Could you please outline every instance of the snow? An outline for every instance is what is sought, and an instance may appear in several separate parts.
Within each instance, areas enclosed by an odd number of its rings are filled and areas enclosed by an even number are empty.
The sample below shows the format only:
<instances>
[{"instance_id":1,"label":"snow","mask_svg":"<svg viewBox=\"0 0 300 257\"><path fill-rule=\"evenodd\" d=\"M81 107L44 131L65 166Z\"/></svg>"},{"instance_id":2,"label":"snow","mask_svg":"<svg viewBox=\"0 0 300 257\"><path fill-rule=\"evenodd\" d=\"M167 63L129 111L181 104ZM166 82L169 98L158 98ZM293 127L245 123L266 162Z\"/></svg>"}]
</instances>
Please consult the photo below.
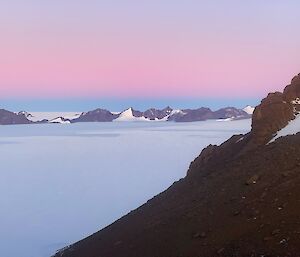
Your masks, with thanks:
<instances>
[{"instance_id":1,"label":"snow","mask_svg":"<svg viewBox=\"0 0 300 257\"><path fill-rule=\"evenodd\" d=\"M292 104L299 105L300 103L300 98L297 98L291 102Z\"/></svg>"},{"instance_id":2,"label":"snow","mask_svg":"<svg viewBox=\"0 0 300 257\"><path fill-rule=\"evenodd\" d=\"M277 132L277 133L269 143L271 143L273 142L280 137L283 137L289 135L293 135L299 132L300 132L300 115L298 115L295 119L290 121L287 126Z\"/></svg>"},{"instance_id":3,"label":"snow","mask_svg":"<svg viewBox=\"0 0 300 257\"><path fill-rule=\"evenodd\" d=\"M171 116L177 114L185 115L186 113L181 110L177 109L178 110L172 110L170 114L168 115Z\"/></svg>"},{"instance_id":4,"label":"snow","mask_svg":"<svg viewBox=\"0 0 300 257\"><path fill-rule=\"evenodd\" d=\"M244 111L248 114L252 115L255 109L255 107L249 106L250 105L246 106L247 107L243 108L243 112Z\"/></svg>"},{"instance_id":5,"label":"snow","mask_svg":"<svg viewBox=\"0 0 300 257\"><path fill-rule=\"evenodd\" d=\"M175 181L184 177L191 161L209 144L219 144L233 135L248 132L251 126L251 119L220 123L213 121L186 123L160 122L80 123L72 124L68 126L54 126L50 124L7 126L0 126L0 161L1 165L0 180L0 241L1 257L49 257L57 250L85 237L109 224L147 201L155 195L169 187Z\"/></svg>"},{"instance_id":6,"label":"snow","mask_svg":"<svg viewBox=\"0 0 300 257\"><path fill-rule=\"evenodd\" d=\"M216 120L216 121L221 122L229 121L233 121L234 119L232 116L231 118L221 119Z\"/></svg>"},{"instance_id":7,"label":"snow","mask_svg":"<svg viewBox=\"0 0 300 257\"><path fill-rule=\"evenodd\" d=\"M130 108L122 112L118 118L113 121L149 121L149 119L146 119L144 116L140 117L135 117L133 114L132 108Z\"/></svg>"},{"instance_id":8,"label":"snow","mask_svg":"<svg viewBox=\"0 0 300 257\"><path fill-rule=\"evenodd\" d=\"M59 117L51 120L49 120L49 123L56 123L64 124L68 124L72 123L68 120L66 120L62 117Z\"/></svg>"},{"instance_id":9,"label":"snow","mask_svg":"<svg viewBox=\"0 0 300 257\"><path fill-rule=\"evenodd\" d=\"M53 120L59 117L64 117L62 118L71 120L79 117L82 113L80 112L29 112L31 113L26 113L30 115L26 117L28 118L28 119L35 122L38 121L45 120L43 119L49 120Z\"/></svg>"}]
</instances>

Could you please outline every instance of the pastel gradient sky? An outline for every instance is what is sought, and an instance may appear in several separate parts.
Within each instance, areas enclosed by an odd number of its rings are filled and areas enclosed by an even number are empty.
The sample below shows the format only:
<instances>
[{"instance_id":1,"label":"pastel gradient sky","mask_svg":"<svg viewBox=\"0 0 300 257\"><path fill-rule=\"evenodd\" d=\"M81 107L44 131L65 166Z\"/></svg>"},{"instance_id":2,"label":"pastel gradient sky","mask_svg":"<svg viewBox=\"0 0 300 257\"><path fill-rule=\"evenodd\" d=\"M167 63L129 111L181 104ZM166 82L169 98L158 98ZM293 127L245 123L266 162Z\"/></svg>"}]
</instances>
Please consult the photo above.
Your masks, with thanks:
<instances>
[{"instance_id":1,"label":"pastel gradient sky","mask_svg":"<svg viewBox=\"0 0 300 257\"><path fill-rule=\"evenodd\" d=\"M114 101L127 102L131 99L133 105L141 102L158 105L187 101L192 98L191 103L206 101L208 105L215 105L212 99L222 99L224 103L229 100L254 102L266 95L268 91L282 90L283 86L289 83L292 77L300 72L299 0L254 0L248 1L232 0L68 0L10 0L0 2L0 103L20 109L22 104L28 108L51 108L51 101L65 101L67 108L86 108L99 105L104 101L108 108Z\"/></svg>"}]
</instances>

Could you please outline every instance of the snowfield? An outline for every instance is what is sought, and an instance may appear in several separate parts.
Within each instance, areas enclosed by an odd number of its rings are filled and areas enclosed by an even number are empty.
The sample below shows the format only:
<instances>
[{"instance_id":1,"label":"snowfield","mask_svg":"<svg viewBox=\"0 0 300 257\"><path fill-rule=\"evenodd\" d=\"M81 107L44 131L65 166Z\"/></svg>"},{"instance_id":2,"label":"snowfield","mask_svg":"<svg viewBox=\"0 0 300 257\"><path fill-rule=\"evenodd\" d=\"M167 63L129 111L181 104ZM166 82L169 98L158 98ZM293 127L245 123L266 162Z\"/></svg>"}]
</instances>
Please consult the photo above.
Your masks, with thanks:
<instances>
[{"instance_id":1,"label":"snowfield","mask_svg":"<svg viewBox=\"0 0 300 257\"><path fill-rule=\"evenodd\" d=\"M48 121L54 120L60 117L63 117L70 120L77 118L83 113L79 112L32 112L30 113L26 113L28 114L27 117L28 119L34 122L41 121L45 119L50 120Z\"/></svg>"},{"instance_id":2,"label":"snowfield","mask_svg":"<svg viewBox=\"0 0 300 257\"><path fill-rule=\"evenodd\" d=\"M300 115L299 115L293 120L291 120L287 126L277 132L277 133L269 143L270 143L274 142L277 138L284 137L284 136L298 134L296 133L300 132Z\"/></svg>"},{"instance_id":3,"label":"snowfield","mask_svg":"<svg viewBox=\"0 0 300 257\"><path fill-rule=\"evenodd\" d=\"M247 133L250 129L250 119L224 122L211 121L187 123L155 122L80 123L67 125L51 124L8 126L0 126L0 161L1 165L0 180L0 241L1 257L49 257L57 250L97 231L140 205L168 187L175 181L185 176L189 164L207 144L220 144L234 134Z\"/></svg>"}]
</instances>

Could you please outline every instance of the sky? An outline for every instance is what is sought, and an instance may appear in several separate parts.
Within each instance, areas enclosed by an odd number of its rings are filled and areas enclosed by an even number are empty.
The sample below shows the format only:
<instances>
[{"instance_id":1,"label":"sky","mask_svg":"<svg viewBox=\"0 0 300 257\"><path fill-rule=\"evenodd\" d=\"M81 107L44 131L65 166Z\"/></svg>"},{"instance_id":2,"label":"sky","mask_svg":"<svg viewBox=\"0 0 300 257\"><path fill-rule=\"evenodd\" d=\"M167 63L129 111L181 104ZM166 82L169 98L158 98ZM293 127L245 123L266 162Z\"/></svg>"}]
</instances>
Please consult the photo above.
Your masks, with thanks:
<instances>
[{"instance_id":1,"label":"sky","mask_svg":"<svg viewBox=\"0 0 300 257\"><path fill-rule=\"evenodd\" d=\"M270 91L282 90L300 70L300 39L298 14L300 7L300 2L295 0L253 0L249 1L231 0L75 0L10 0L0 2L0 105L14 109L31 110L76 111L99 107L119 110L129 106L137 108L158 107L169 105L176 107L185 107L208 106L214 108L224 105L241 106L247 104L256 104Z\"/></svg>"}]
</instances>

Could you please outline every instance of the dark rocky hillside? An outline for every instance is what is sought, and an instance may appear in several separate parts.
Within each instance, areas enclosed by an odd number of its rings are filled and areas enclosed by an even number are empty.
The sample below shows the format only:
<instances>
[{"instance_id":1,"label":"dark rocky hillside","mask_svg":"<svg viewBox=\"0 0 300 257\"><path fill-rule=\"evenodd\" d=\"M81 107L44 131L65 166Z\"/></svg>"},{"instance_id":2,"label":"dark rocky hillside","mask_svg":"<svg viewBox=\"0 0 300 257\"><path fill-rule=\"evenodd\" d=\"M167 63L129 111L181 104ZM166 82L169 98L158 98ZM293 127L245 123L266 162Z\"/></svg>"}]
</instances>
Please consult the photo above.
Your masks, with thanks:
<instances>
[{"instance_id":1,"label":"dark rocky hillside","mask_svg":"<svg viewBox=\"0 0 300 257\"><path fill-rule=\"evenodd\" d=\"M13 112L8 111L4 109L0 109L0 125L5 125L22 124L28 124L32 123L32 122L28 120L26 116L21 112L17 114Z\"/></svg>"},{"instance_id":2,"label":"dark rocky hillside","mask_svg":"<svg viewBox=\"0 0 300 257\"><path fill-rule=\"evenodd\" d=\"M150 200L145 204L104 229L85 239L58 252L55 256L74 257L176 257L255 256L299 256L300 248L300 133L280 138L273 143L267 144L277 131L284 127L299 114L300 82L300 76L296 76L290 85L286 87L283 93L269 94L256 109L253 116L252 131L245 135L238 135L234 136L219 146L208 146L191 164L186 177L172 185L169 189Z\"/></svg>"}]
</instances>

